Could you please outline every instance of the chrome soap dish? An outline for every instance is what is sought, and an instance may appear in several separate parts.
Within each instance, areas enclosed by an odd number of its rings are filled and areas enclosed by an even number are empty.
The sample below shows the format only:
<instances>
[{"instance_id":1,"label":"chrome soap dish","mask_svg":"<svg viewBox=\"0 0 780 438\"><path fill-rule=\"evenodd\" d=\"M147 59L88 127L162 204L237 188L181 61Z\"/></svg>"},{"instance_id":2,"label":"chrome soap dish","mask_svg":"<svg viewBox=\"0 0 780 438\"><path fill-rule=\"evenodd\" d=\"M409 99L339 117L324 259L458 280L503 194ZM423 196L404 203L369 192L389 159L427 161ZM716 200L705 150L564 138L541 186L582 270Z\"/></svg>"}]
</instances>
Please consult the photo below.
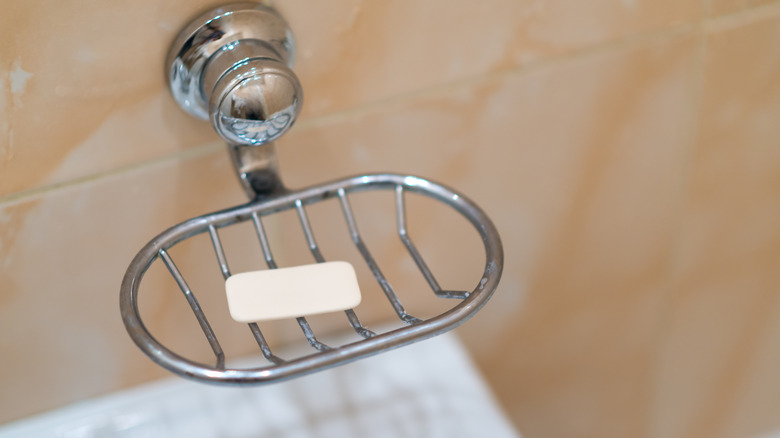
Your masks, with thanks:
<instances>
[{"instance_id":1,"label":"chrome soap dish","mask_svg":"<svg viewBox=\"0 0 780 438\"><path fill-rule=\"evenodd\" d=\"M335 366L434 336L456 327L483 307L498 286L503 266L503 250L497 230L486 214L465 196L443 185L415 176L392 174L359 175L298 190L288 189L281 182L273 141L282 135L296 120L302 105L302 87L292 69L295 47L292 33L287 24L274 9L257 3L235 3L210 10L199 16L183 29L173 44L166 63L168 83L174 98L184 110L197 117L210 120L218 134L224 139L243 188L252 201L245 204L185 221L161 233L144 246L131 262L121 285L120 300L121 314L128 333L140 349L158 364L179 375L201 381L237 384L274 382ZM312 255L319 264L324 262L307 215L307 206L321 202L337 202L354 245L404 327L377 334L362 325L353 309L344 310L347 322L360 337L358 341L338 346L327 346L318 341L304 314L294 317L312 348L309 354L294 359L275 356L256 322L249 322L248 327L268 365L260 367L238 368L227 363L217 336L189 285L171 257L170 249L190 237L206 234L211 240L219 269L226 280L232 276L220 237L220 229L247 222L252 224L268 270L278 269L263 223L264 218L288 210L296 212ZM408 192L423 195L425 199L449 206L469 221L481 237L486 256L483 275L464 291L450 291L442 289L407 232L405 196ZM453 306L439 316L420 320L407 312L361 236L350 201L352 193L393 190L396 215L388 220L432 291L438 297L452 299ZM202 363L171 351L159 342L144 325L139 310L138 299L143 277L153 263L162 263L179 286L215 356L213 363Z\"/></svg>"}]
</instances>

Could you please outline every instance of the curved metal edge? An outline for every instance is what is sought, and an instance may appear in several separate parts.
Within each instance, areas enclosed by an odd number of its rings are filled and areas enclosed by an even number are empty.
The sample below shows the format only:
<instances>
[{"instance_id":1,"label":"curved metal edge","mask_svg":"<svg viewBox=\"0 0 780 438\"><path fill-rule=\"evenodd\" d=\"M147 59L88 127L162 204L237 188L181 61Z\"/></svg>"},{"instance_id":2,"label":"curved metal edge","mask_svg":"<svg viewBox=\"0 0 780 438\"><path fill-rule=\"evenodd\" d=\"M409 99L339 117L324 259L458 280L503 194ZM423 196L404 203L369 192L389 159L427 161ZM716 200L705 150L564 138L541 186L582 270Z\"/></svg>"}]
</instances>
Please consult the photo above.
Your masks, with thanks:
<instances>
[{"instance_id":1,"label":"curved metal edge","mask_svg":"<svg viewBox=\"0 0 780 438\"><path fill-rule=\"evenodd\" d=\"M343 364L429 338L450 330L463 323L483 307L497 288L503 269L503 248L497 229L490 219L474 202L446 186L415 176L391 174L372 174L352 177L284 194L276 198L253 202L240 206L194 218L174 226L160 234L142 248L132 261L123 279L120 292L120 311L126 328L131 338L141 350L155 362L172 372L184 377L211 383L232 384L260 384L276 382ZM312 203L330 197L341 188L351 193L379 188L392 188L398 185L447 203L468 219L480 233L486 250L486 263L483 277L469 297L445 313L415 325L401 328L331 350L263 368L217 370L182 357L165 348L148 332L139 315L137 304L138 286L145 272L154 260L159 249L166 249L191 236L204 231L209 225L224 226L249 218L253 212L269 214L282 210L296 199L309 198L305 203Z\"/></svg>"}]
</instances>

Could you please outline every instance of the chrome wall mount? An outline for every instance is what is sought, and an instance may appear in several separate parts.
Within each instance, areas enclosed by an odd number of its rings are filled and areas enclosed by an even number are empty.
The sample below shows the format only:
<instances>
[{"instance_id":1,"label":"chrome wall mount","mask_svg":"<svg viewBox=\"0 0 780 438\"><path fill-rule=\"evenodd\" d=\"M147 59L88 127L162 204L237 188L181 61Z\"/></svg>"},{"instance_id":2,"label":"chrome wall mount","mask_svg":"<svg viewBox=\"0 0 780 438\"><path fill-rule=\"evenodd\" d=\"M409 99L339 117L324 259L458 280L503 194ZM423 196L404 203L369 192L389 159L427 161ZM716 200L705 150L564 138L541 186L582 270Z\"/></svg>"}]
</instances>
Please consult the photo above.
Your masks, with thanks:
<instances>
[{"instance_id":1,"label":"chrome wall mount","mask_svg":"<svg viewBox=\"0 0 780 438\"><path fill-rule=\"evenodd\" d=\"M210 10L197 17L183 29L173 44L166 65L166 74L173 97L185 111L201 119L209 119L217 132L226 142L241 183L251 201L246 204L194 218L174 226L152 239L132 260L121 285L120 310L126 329L137 346L155 362L179 375L207 382L239 384L273 382L298 376L348 362L440 334L462 323L484 306L498 285L503 267L503 251L498 232L489 218L477 205L462 194L443 185L415 176L391 174L360 175L298 190L289 190L281 183L273 141L289 129L299 114L302 102L301 86L291 68L295 50L293 36L285 21L271 8L255 3L235 3ZM345 311L346 321L362 340L339 346L328 346L318 340L305 317L295 318L313 351L303 357L281 358L274 354L256 323L249 324L247 332L255 341L268 365L251 368L231 367L196 295L172 259L170 249L193 236L205 234L211 239L217 268L226 280L232 274L219 235L219 230L244 222L252 223L267 269L277 269L271 244L263 226L263 218L288 210L296 212L310 252L317 262L325 262L308 217L307 206L322 202L338 202L354 245L395 313L406 326L379 334L364 326L353 309ZM450 207L473 225L484 245L485 261L481 276L466 288L447 290L442 288L410 236L407 224L405 198L407 193L415 193ZM358 218L350 204L350 194L389 190L394 192L395 216L387 219L430 288L426 293L454 301L454 305L444 313L429 319L419 319L408 312L376 261L358 229ZM170 350L159 342L144 325L139 310L138 299L144 274L155 262L164 265L180 288L214 354L214 363L201 363Z\"/></svg>"},{"instance_id":2,"label":"chrome wall mount","mask_svg":"<svg viewBox=\"0 0 780 438\"><path fill-rule=\"evenodd\" d=\"M166 61L166 78L173 97L184 110L198 118L210 120L215 130L228 144L232 160L246 193L251 197L263 196L279 191L283 188L279 177L273 142L288 130L298 118L303 102L303 92L298 78L291 69L295 56L295 44L292 32L282 17L273 9L257 3L244 2L225 5L205 12L194 19L181 31L172 45Z\"/></svg>"}]
</instances>

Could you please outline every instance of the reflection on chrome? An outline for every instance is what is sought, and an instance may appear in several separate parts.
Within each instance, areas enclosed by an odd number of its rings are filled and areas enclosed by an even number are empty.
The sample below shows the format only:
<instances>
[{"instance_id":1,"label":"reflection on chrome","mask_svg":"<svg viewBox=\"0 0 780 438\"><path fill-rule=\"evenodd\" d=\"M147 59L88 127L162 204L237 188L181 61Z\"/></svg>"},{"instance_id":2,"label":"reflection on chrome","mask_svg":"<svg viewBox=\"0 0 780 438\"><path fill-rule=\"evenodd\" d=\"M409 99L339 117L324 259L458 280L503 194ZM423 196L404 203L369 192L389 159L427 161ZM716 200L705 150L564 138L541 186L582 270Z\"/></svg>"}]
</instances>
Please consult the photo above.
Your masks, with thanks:
<instances>
[{"instance_id":1,"label":"reflection on chrome","mask_svg":"<svg viewBox=\"0 0 780 438\"><path fill-rule=\"evenodd\" d=\"M274 140L292 126L300 111L303 99L302 87L291 68L295 55L295 44L292 32L282 17L273 9L258 3L235 3L209 10L197 17L179 33L170 50L166 64L169 87L174 98L184 110L197 117L211 120L217 133L231 144L255 146Z\"/></svg>"},{"instance_id":2,"label":"reflection on chrome","mask_svg":"<svg viewBox=\"0 0 780 438\"><path fill-rule=\"evenodd\" d=\"M267 120L250 120L221 115L218 123L223 127L222 134L228 141L238 144L243 144L260 145L276 139L282 135L290 126L295 119L295 106L291 105L283 110L274 114Z\"/></svg>"}]
</instances>

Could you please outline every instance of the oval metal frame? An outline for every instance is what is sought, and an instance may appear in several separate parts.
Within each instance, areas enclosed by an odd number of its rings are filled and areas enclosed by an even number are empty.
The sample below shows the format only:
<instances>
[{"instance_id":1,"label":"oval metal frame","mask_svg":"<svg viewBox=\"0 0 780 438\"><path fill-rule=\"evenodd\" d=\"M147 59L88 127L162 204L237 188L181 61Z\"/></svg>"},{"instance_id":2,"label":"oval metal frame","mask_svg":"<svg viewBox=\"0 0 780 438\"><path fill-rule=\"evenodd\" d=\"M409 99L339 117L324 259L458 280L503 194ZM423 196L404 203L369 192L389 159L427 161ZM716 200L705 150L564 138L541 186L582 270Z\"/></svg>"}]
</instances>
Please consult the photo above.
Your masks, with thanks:
<instances>
[{"instance_id":1,"label":"oval metal frame","mask_svg":"<svg viewBox=\"0 0 780 438\"><path fill-rule=\"evenodd\" d=\"M282 194L273 198L261 200L188 220L165 231L144 246L131 263L122 282L120 296L121 314L128 333L141 350L159 365L181 376L207 382L227 384L259 384L280 381L346 363L434 336L458 326L481 309L492 295L499 283L503 268L503 247L497 230L487 215L473 202L461 194L445 186L415 176L392 174L375 174L357 176ZM486 253L486 259L483 276L469 295L445 313L417 323L325 351L321 351L296 359L263 367L247 369L223 369L189 360L169 350L155 339L144 325L139 313L138 302L139 287L144 274L162 250L166 250L183 240L201 233L208 233L210 227L223 227L252 219L253 214L267 215L296 207L296 203L311 204L343 194L371 190L392 190L400 186L406 191L422 194L449 205L471 222L480 234Z\"/></svg>"}]
</instances>

